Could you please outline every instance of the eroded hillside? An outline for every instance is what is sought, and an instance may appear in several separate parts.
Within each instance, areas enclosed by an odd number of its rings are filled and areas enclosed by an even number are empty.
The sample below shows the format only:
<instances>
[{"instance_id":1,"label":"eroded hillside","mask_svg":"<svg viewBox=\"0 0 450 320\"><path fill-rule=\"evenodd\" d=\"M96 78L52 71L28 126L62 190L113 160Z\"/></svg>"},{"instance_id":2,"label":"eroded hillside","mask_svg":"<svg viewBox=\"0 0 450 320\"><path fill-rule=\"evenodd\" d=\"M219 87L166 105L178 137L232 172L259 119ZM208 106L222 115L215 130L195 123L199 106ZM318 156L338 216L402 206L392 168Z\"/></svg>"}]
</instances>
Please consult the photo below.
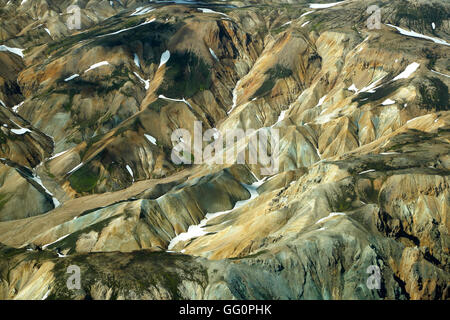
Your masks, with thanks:
<instances>
[{"instance_id":1,"label":"eroded hillside","mask_svg":"<svg viewBox=\"0 0 450 320\"><path fill-rule=\"evenodd\" d=\"M445 0L349 1L328 5L323 1L235 1L166 3L142 1L79 1L81 30L68 27L70 1L27 0L23 2L0 0L0 299L8 299L352 299L449 299L450 120L448 87L450 83L450 6ZM234 128L279 134L278 173L262 176L262 166L245 157L245 163L178 165L171 160L173 131L182 128L194 135L196 122L201 122L203 132L215 128L219 136ZM66 267L78 264L82 272L81 290L68 290ZM375 4L381 9L381 28L369 29L367 8ZM375 266L381 271L381 287L369 289L367 268ZM250 140L246 137L236 142L237 150L250 149Z\"/></svg>"}]
</instances>

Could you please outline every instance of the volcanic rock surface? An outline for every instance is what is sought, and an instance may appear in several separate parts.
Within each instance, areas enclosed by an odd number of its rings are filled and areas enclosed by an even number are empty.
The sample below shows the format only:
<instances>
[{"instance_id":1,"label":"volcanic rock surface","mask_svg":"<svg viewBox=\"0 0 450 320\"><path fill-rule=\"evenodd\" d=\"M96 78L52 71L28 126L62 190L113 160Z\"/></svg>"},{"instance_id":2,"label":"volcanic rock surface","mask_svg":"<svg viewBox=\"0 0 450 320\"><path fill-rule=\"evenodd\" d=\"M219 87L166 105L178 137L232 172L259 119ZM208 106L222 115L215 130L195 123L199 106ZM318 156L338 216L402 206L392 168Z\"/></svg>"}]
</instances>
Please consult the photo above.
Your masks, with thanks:
<instances>
[{"instance_id":1,"label":"volcanic rock surface","mask_svg":"<svg viewBox=\"0 0 450 320\"><path fill-rule=\"evenodd\" d=\"M0 299L450 299L450 111L449 106L450 66L450 3L444 0L349 0L329 5L324 1L251 0L193 2L103 1L0 0ZM212 163L176 164L171 159L173 130L186 128L194 137L195 123L201 123L203 132L215 128L219 136L234 128L271 134L275 128L279 133L278 173L262 175L263 164L255 164L246 156L243 163ZM73 264L81 268L81 289L67 289L67 268ZM367 28L368 8L375 4L381 9L381 29ZM81 29L70 28L70 6L79 3ZM380 287L373 289L368 283L373 267L380 271ZM247 136L227 149L250 150Z\"/></svg>"}]
</instances>

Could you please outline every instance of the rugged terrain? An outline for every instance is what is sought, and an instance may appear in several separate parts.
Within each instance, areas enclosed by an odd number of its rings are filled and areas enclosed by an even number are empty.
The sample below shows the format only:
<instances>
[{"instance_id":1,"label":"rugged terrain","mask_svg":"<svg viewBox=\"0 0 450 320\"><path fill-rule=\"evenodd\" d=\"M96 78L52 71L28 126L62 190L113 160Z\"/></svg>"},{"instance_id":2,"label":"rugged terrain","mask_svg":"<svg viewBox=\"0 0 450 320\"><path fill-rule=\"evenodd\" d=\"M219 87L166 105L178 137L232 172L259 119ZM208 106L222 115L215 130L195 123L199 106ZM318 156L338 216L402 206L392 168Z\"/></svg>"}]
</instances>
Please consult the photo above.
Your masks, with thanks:
<instances>
[{"instance_id":1,"label":"rugged terrain","mask_svg":"<svg viewBox=\"0 0 450 320\"><path fill-rule=\"evenodd\" d=\"M0 299L450 299L450 116L448 88L450 84L450 4L444 0L350 0L327 5L325 1L277 0L251 1L100 1L0 0ZM219 135L231 129L253 129L271 135L271 128L279 131L279 172L268 176L261 174L262 165L245 158L245 163L176 165L171 159L173 131L182 127L193 133L195 120L202 123L203 131L217 127ZM81 290L67 289L67 268L73 264L81 267ZM381 9L381 29L368 29L368 8L375 4ZM69 29L67 8L79 4L81 29ZM371 265L380 269L381 285L377 290L367 285ZM248 138L235 142L240 150L250 149Z\"/></svg>"}]
</instances>

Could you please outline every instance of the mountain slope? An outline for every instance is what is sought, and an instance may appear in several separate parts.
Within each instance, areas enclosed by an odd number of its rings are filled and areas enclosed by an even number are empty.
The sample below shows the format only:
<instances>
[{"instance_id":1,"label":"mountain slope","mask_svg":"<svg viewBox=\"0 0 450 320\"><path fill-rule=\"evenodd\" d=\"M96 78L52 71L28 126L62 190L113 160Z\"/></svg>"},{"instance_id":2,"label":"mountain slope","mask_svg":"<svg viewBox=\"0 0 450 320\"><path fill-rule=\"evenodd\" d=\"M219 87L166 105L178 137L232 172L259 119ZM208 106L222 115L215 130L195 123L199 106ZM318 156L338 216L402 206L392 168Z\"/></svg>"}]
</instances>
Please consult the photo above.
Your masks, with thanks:
<instances>
[{"instance_id":1,"label":"mountain slope","mask_svg":"<svg viewBox=\"0 0 450 320\"><path fill-rule=\"evenodd\" d=\"M328 6L325 1L230 1L194 3L150 3L143 1L81 1L81 30L70 30L66 23L69 1L60 2L29 0L20 4L0 0L2 32L0 36L0 94L1 103L0 170L0 299L44 298L166 299L449 299L450 114L448 88L450 84L450 5L445 1L370 1L350 0ZM279 134L278 173L262 176L263 165L253 163L247 154L244 163L200 164L175 164L171 158L174 130L184 128L193 136L198 121L204 133L213 127L220 136L233 129L254 130L272 135L275 128ZM82 289L71 291L66 288L65 269L73 263L82 269ZM377 5L381 10L381 29L367 29L368 6ZM366 284L372 267L380 269L381 287L374 290ZM225 148L249 151L252 143L246 136Z\"/></svg>"}]
</instances>

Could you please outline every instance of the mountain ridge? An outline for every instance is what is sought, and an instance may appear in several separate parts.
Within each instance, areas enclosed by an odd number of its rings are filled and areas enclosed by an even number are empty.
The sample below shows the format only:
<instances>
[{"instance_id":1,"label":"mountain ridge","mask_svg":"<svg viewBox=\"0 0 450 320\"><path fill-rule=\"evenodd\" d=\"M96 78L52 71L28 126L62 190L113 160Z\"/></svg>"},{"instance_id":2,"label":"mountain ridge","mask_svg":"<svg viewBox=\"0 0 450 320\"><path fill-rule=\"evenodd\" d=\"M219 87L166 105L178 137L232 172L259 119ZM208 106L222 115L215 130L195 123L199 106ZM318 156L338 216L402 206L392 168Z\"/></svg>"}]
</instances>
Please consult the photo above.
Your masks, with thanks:
<instances>
[{"instance_id":1,"label":"mountain ridge","mask_svg":"<svg viewBox=\"0 0 450 320\"><path fill-rule=\"evenodd\" d=\"M192 3L150 3L146 1L79 1L82 30L69 30L66 9L76 2L27 1L19 3L0 0L1 31L0 38L0 120L2 124L0 138L0 299L306 299L448 299L449 267L449 151L450 5L445 1L344 1L330 5L324 1L231 1ZM279 173L264 177L260 174L262 166L245 157L245 163L175 165L171 160L173 130L185 129L194 137L195 121L201 121L203 132L215 128L219 133L239 129L279 133ZM73 263L82 268L82 289L72 291L66 288L65 269ZM381 9L381 29L367 29L368 9L373 4ZM369 266L381 270L381 288L375 291L366 286ZM249 150L252 144L247 136L235 144L242 150Z\"/></svg>"}]
</instances>

